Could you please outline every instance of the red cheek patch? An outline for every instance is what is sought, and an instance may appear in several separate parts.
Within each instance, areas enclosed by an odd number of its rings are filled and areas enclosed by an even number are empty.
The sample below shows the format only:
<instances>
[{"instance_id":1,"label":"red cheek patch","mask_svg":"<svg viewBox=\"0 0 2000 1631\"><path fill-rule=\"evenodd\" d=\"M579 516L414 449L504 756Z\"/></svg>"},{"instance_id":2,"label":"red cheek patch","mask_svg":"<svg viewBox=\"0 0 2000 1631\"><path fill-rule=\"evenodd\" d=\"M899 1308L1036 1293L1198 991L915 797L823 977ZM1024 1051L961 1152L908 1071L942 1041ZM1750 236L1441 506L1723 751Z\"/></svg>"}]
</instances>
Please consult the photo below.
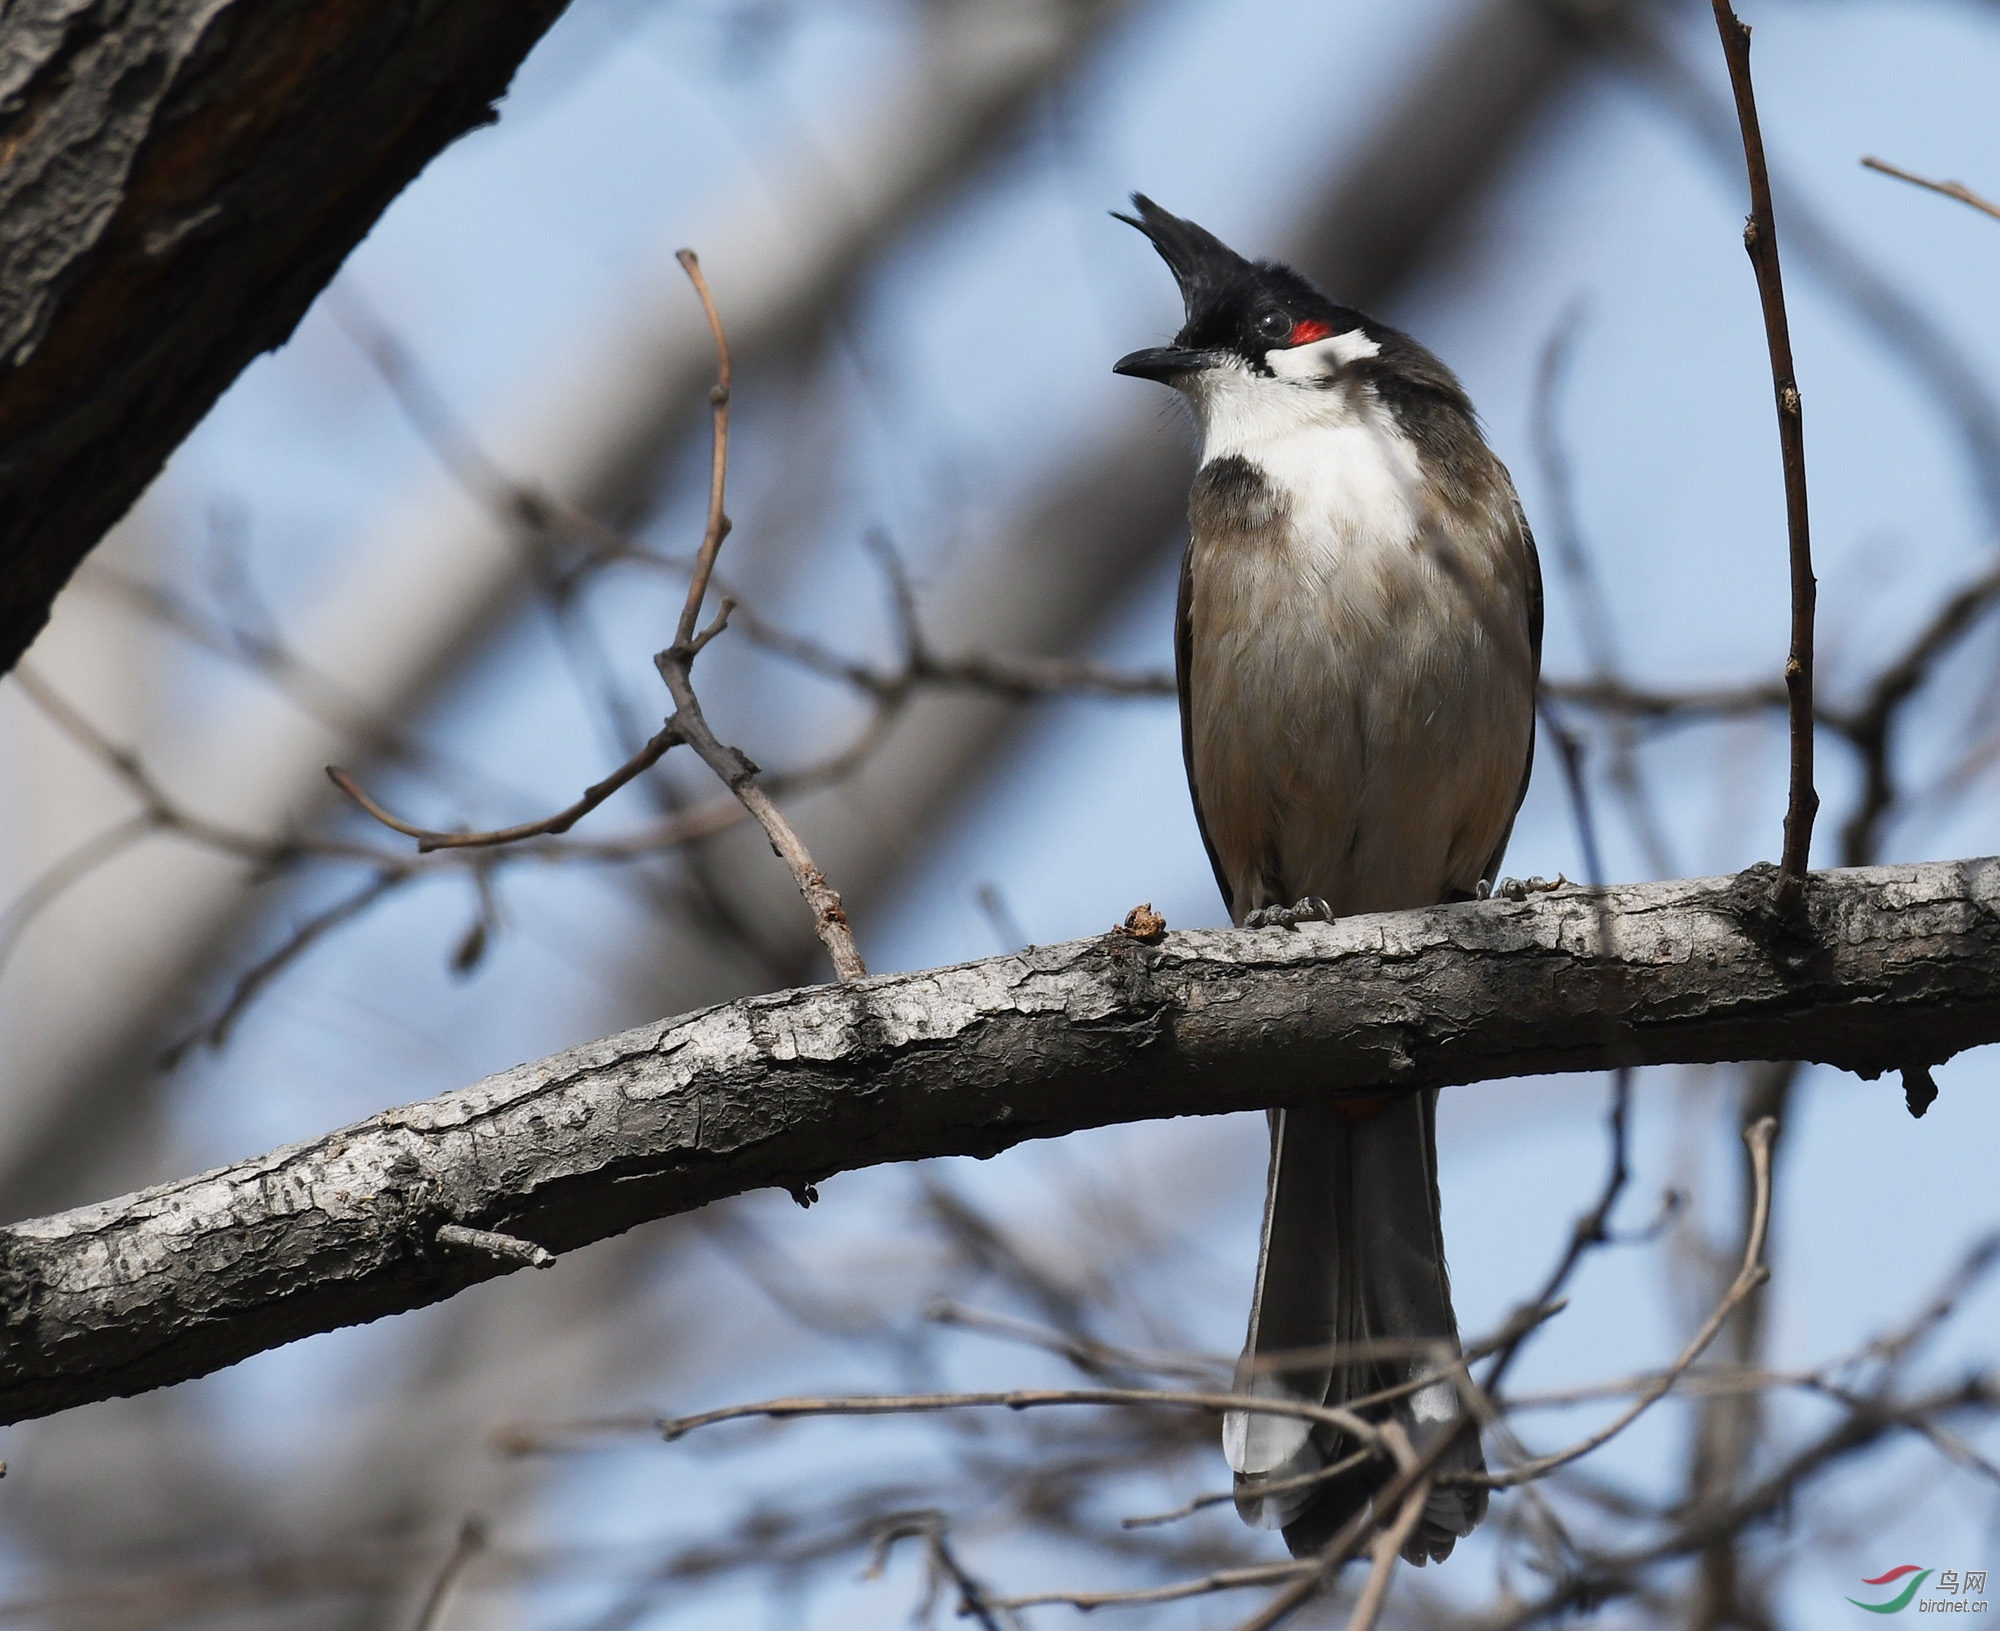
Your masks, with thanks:
<instances>
[{"instance_id":1,"label":"red cheek patch","mask_svg":"<svg viewBox=\"0 0 2000 1631\"><path fill-rule=\"evenodd\" d=\"M1329 337L1332 332L1331 326L1321 321L1307 319L1296 323L1287 338L1287 347L1294 347Z\"/></svg>"}]
</instances>

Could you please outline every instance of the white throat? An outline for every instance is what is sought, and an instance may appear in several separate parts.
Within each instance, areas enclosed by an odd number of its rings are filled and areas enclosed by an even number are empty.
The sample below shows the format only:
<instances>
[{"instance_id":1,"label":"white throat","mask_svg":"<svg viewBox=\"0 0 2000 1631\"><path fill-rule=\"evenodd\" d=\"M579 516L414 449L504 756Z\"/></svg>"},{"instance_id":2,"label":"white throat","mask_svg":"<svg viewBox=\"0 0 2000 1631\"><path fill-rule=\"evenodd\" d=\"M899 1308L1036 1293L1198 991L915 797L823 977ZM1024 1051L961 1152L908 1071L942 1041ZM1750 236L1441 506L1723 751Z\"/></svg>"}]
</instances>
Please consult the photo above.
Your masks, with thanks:
<instances>
[{"instance_id":1,"label":"white throat","mask_svg":"<svg viewBox=\"0 0 2000 1631\"><path fill-rule=\"evenodd\" d=\"M1260 452L1289 437L1317 430L1356 426L1379 418L1393 431L1393 422L1362 381L1342 378L1356 362L1379 355L1380 346L1359 329L1297 347L1270 350L1264 358L1270 374L1258 373L1235 359L1188 376L1181 385L1195 412L1202 436L1202 463L1237 454L1262 465Z\"/></svg>"},{"instance_id":2,"label":"white throat","mask_svg":"<svg viewBox=\"0 0 2000 1631\"><path fill-rule=\"evenodd\" d=\"M1289 500L1296 540L1311 552L1335 547L1334 540L1367 538L1380 545L1398 544L1416 534L1428 509L1417 449L1369 383L1350 374L1352 363L1379 353L1378 345L1358 330L1304 346L1267 354L1270 376L1237 362L1212 367L1188 378L1184 386L1200 426L1202 465L1236 455L1255 465Z\"/></svg>"}]
</instances>

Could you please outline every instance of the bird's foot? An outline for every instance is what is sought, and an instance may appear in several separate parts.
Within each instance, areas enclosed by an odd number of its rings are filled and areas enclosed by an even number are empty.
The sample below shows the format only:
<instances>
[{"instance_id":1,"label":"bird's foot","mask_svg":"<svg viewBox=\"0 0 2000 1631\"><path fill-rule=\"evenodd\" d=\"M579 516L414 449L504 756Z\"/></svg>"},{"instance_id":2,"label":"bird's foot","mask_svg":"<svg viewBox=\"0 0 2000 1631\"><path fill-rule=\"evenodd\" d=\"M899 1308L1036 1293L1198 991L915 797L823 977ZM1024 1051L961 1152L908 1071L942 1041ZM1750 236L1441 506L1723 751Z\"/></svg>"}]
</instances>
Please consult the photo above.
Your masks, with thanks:
<instances>
[{"instance_id":1,"label":"bird's foot","mask_svg":"<svg viewBox=\"0 0 2000 1631\"><path fill-rule=\"evenodd\" d=\"M1566 877L1560 873L1553 881L1535 875L1525 880L1504 878L1495 883L1483 880L1477 885L1476 894L1477 899L1502 898L1515 902L1522 902L1531 894L1553 892L1568 885Z\"/></svg>"},{"instance_id":2,"label":"bird's foot","mask_svg":"<svg viewBox=\"0 0 2000 1631\"><path fill-rule=\"evenodd\" d=\"M1244 926L1256 929L1276 927L1292 928L1303 922L1332 922L1334 916L1328 904L1321 898L1308 896L1288 907L1264 907L1249 913L1244 920Z\"/></svg>"}]
</instances>

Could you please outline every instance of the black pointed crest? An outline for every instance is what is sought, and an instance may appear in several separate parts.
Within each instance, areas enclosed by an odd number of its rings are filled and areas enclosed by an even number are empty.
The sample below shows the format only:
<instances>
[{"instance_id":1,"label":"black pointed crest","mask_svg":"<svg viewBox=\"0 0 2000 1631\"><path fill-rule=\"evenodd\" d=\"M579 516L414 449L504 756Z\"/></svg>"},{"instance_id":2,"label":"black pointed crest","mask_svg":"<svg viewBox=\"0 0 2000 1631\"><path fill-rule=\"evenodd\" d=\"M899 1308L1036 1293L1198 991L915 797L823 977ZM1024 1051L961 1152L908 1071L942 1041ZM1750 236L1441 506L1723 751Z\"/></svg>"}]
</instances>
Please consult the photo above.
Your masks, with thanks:
<instances>
[{"instance_id":1,"label":"black pointed crest","mask_svg":"<svg viewBox=\"0 0 2000 1631\"><path fill-rule=\"evenodd\" d=\"M1144 194L1133 193L1132 201L1139 214L1135 217L1114 211L1113 216L1145 233L1170 268L1179 283L1189 321L1212 306L1227 292L1255 279L1258 269L1198 224L1165 211Z\"/></svg>"}]
</instances>

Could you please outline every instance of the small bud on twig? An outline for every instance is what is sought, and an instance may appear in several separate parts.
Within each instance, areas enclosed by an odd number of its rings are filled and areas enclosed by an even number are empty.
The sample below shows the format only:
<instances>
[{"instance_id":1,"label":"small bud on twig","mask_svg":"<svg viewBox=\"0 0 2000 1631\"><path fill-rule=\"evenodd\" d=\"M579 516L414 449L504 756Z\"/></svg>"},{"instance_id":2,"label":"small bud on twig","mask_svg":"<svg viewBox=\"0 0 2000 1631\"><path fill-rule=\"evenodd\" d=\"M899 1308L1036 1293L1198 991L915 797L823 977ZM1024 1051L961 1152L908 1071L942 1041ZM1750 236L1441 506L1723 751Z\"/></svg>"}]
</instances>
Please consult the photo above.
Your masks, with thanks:
<instances>
[{"instance_id":1,"label":"small bud on twig","mask_svg":"<svg viewBox=\"0 0 2000 1631\"><path fill-rule=\"evenodd\" d=\"M1157 944L1164 936L1167 926L1164 916L1156 911L1150 902L1135 906L1112 932L1124 935L1147 944Z\"/></svg>"},{"instance_id":2,"label":"small bud on twig","mask_svg":"<svg viewBox=\"0 0 2000 1631\"><path fill-rule=\"evenodd\" d=\"M554 1254L538 1244L503 1233L451 1223L439 1227L435 1237L440 1245L479 1251L539 1268L551 1267L557 1260Z\"/></svg>"}]
</instances>

